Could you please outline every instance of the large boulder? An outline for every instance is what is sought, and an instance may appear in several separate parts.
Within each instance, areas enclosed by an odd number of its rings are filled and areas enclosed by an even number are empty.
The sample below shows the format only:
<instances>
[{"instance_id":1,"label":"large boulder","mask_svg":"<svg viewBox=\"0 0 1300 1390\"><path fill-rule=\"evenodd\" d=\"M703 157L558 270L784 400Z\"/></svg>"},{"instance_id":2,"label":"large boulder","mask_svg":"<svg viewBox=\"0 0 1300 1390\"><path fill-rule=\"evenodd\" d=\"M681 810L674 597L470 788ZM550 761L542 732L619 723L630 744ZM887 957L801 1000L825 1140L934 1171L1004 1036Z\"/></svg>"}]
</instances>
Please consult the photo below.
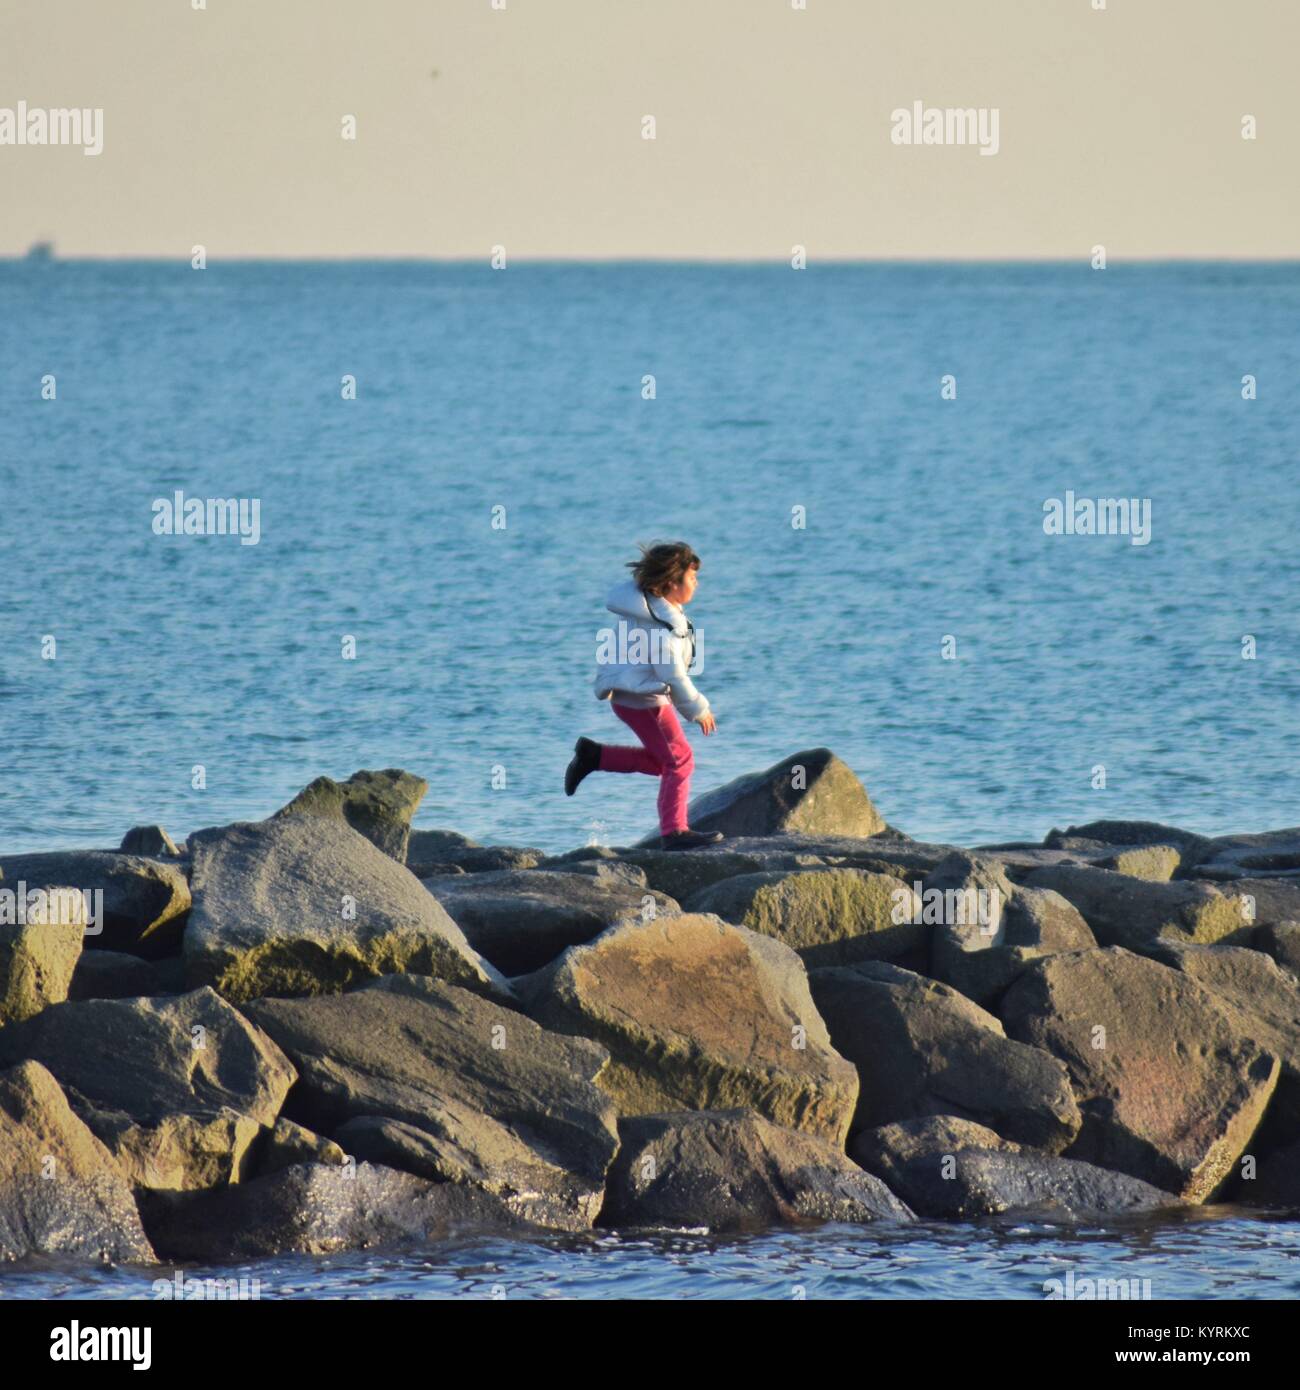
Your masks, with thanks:
<instances>
[{"instance_id":1,"label":"large boulder","mask_svg":"<svg viewBox=\"0 0 1300 1390\"><path fill-rule=\"evenodd\" d=\"M1233 879L1228 886L1233 894L1246 900L1245 912L1248 920L1259 926L1275 926L1283 923L1300 921L1300 877L1278 877L1250 878Z\"/></svg>"},{"instance_id":2,"label":"large boulder","mask_svg":"<svg viewBox=\"0 0 1300 1390\"><path fill-rule=\"evenodd\" d=\"M706 915L685 914L615 926L587 945L570 948L552 965L514 982L527 1011L547 1027L596 1039L610 1051L610 1064L598 1079L624 1116L684 1110L752 1109L779 1125L820 1135L842 1146L858 1095L855 1069L836 1052L810 996L804 967L795 953L776 940Z\"/></svg>"},{"instance_id":3,"label":"large boulder","mask_svg":"<svg viewBox=\"0 0 1300 1390\"><path fill-rule=\"evenodd\" d=\"M252 1146L265 1127L273 1124L296 1073L277 1046L209 988L178 997L70 1002L49 1008L25 1022L0 1029L0 1067L29 1058L40 1062L59 1080L74 1111L107 1146L132 1184L141 1188L200 1188L238 1180L251 1169Z\"/></svg>"},{"instance_id":4,"label":"large boulder","mask_svg":"<svg viewBox=\"0 0 1300 1390\"><path fill-rule=\"evenodd\" d=\"M1054 829L1045 837L1044 844L1047 848L1068 847L1072 844L1112 846L1126 848L1137 848L1153 846L1169 846L1179 850L1183 864L1189 867L1205 854L1211 843L1207 838L1193 832L1155 822L1111 820L1103 819L1067 828L1064 832Z\"/></svg>"},{"instance_id":5,"label":"large boulder","mask_svg":"<svg viewBox=\"0 0 1300 1390\"><path fill-rule=\"evenodd\" d=\"M688 912L709 913L782 941L797 952L808 967L847 964L866 959L901 959L927 956L929 929L921 923L917 896L912 887L893 876L856 869L813 868L771 871L728 878L699 891L683 904Z\"/></svg>"},{"instance_id":6,"label":"large boulder","mask_svg":"<svg viewBox=\"0 0 1300 1390\"><path fill-rule=\"evenodd\" d=\"M1197 1203L1214 1197L1250 1140L1276 1086L1280 1063L1230 1020L1208 991L1180 971L1117 947L1052 955L1034 963L1010 988L1001 1003L1001 1015L1011 1036L1055 1055L1066 1064L1084 1119L1070 1156L1129 1174Z\"/></svg>"},{"instance_id":7,"label":"large boulder","mask_svg":"<svg viewBox=\"0 0 1300 1390\"><path fill-rule=\"evenodd\" d=\"M620 1150L609 1174L602 1226L708 1227L713 1233L801 1221L869 1222L880 1219L911 1220L911 1213L884 1184L852 1163L839 1148L813 1135L782 1128L747 1110L701 1111L630 1117L619 1122Z\"/></svg>"},{"instance_id":8,"label":"large boulder","mask_svg":"<svg viewBox=\"0 0 1300 1390\"><path fill-rule=\"evenodd\" d=\"M1236 1032L1277 1057L1281 1065L1277 1088L1269 1107L1269 1127L1288 1135L1300 1133L1300 986L1294 976L1261 951L1229 946L1200 946L1163 942L1156 958L1190 977L1207 990Z\"/></svg>"},{"instance_id":9,"label":"large boulder","mask_svg":"<svg viewBox=\"0 0 1300 1390\"><path fill-rule=\"evenodd\" d=\"M1209 885L1186 881L1152 882L1093 866L1060 865L1036 870L1025 879L1029 886L1055 890L1077 907L1100 943L1139 951L1159 937L1206 943L1232 938L1248 939L1251 929L1242 901Z\"/></svg>"},{"instance_id":10,"label":"large boulder","mask_svg":"<svg viewBox=\"0 0 1300 1390\"><path fill-rule=\"evenodd\" d=\"M320 1254L446 1239L474 1232L525 1229L525 1225L491 1194L455 1183L434 1183L407 1173L366 1163L344 1165L308 1164L292 1166L232 1187L196 1193L153 1192L140 1194L141 1214L160 1259L227 1263L291 1253Z\"/></svg>"},{"instance_id":11,"label":"large boulder","mask_svg":"<svg viewBox=\"0 0 1300 1390\"><path fill-rule=\"evenodd\" d=\"M82 948L86 923L85 898L77 889L53 887L24 895L22 921L0 921L0 1026L30 1018L49 1005L65 1001Z\"/></svg>"},{"instance_id":12,"label":"large boulder","mask_svg":"<svg viewBox=\"0 0 1300 1390\"><path fill-rule=\"evenodd\" d=\"M888 828L855 773L827 748L815 748L796 753L761 772L749 773L694 799L687 810L690 826L701 831L719 831L728 836L765 836L785 832L870 837Z\"/></svg>"},{"instance_id":13,"label":"large boulder","mask_svg":"<svg viewBox=\"0 0 1300 1390\"><path fill-rule=\"evenodd\" d=\"M7 884L25 883L27 889L65 887L93 893L92 901L102 905L102 920L88 923L87 935L94 934L94 945L107 949L132 949L144 954L166 954L174 951L192 899L184 871L176 864L115 851L71 850L0 856L0 870Z\"/></svg>"},{"instance_id":14,"label":"large boulder","mask_svg":"<svg viewBox=\"0 0 1300 1390\"><path fill-rule=\"evenodd\" d=\"M173 858L181 858L181 852L164 827L156 824L133 827L125 834L119 846L119 851L144 857Z\"/></svg>"},{"instance_id":15,"label":"large boulder","mask_svg":"<svg viewBox=\"0 0 1300 1390\"><path fill-rule=\"evenodd\" d=\"M406 864L412 817L428 789L428 783L424 779L399 769L388 769L381 771L358 771L342 784L324 776L315 779L272 818L298 815L324 817L345 823L399 863Z\"/></svg>"},{"instance_id":16,"label":"large boulder","mask_svg":"<svg viewBox=\"0 0 1300 1390\"><path fill-rule=\"evenodd\" d=\"M340 1166L347 1163L349 1157L341 1145L302 1126L281 1115L270 1131L264 1134L256 1160L256 1177L262 1177L287 1168L305 1164L322 1164Z\"/></svg>"},{"instance_id":17,"label":"large boulder","mask_svg":"<svg viewBox=\"0 0 1300 1390\"><path fill-rule=\"evenodd\" d=\"M40 1063L25 1061L0 1074L0 1260L12 1260L35 1254L64 1255L118 1262L151 1262L155 1256L142 1228L131 1188L109 1152L71 1109L55 1078Z\"/></svg>"},{"instance_id":18,"label":"large boulder","mask_svg":"<svg viewBox=\"0 0 1300 1390\"><path fill-rule=\"evenodd\" d=\"M1300 977L1300 920L1265 924L1258 929L1252 944L1272 957L1279 966Z\"/></svg>"},{"instance_id":19,"label":"large boulder","mask_svg":"<svg viewBox=\"0 0 1300 1390\"><path fill-rule=\"evenodd\" d=\"M526 870L478 873L427 879L424 884L464 933L471 947L507 976L524 974L544 966L569 946L589 941L615 923L635 916L672 914L680 910L673 899L612 875L601 878L591 874Z\"/></svg>"},{"instance_id":20,"label":"large boulder","mask_svg":"<svg viewBox=\"0 0 1300 1390\"><path fill-rule=\"evenodd\" d=\"M264 996L284 997L337 992L379 975L409 971L484 989L500 987L499 975L480 959L439 903L408 871L343 822L324 817L294 815L259 823L237 824L192 835L194 907L182 943L189 985L210 985L235 1003Z\"/></svg>"},{"instance_id":21,"label":"large boulder","mask_svg":"<svg viewBox=\"0 0 1300 1390\"><path fill-rule=\"evenodd\" d=\"M1008 1138L1052 1152L1064 1150L1078 1132L1080 1117L1064 1065L1044 1051L1007 1038L1000 1021L951 987L884 962L869 962L850 967L815 970L808 976L813 998L828 1028L833 1047L857 1066L861 1087L853 1129L870 1129L895 1121L935 1115L952 1115L985 1125Z\"/></svg>"},{"instance_id":22,"label":"large boulder","mask_svg":"<svg viewBox=\"0 0 1300 1390\"><path fill-rule=\"evenodd\" d=\"M1272 1153L1256 1166L1253 1177L1239 1176L1232 1186L1230 1192L1231 1200L1249 1205L1284 1210L1294 1216L1300 1213L1300 1136Z\"/></svg>"},{"instance_id":23,"label":"large boulder","mask_svg":"<svg viewBox=\"0 0 1300 1390\"><path fill-rule=\"evenodd\" d=\"M617 1145L615 1108L594 1083L608 1059L596 1042L548 1033L528 1018L463 989L427 977L387 975L345 995L293 1000L259 1000L245 1010L291 1057L300 1074L286 1114L338 1142L349 1152L445 1181L472 1185L499 1196L509 1208L535 1223L574 1231L591 1226L600 1205L605 1172ZM349 1122L365 1118L386 1123L347 1127Z\"/></svg>"}]
</instances>

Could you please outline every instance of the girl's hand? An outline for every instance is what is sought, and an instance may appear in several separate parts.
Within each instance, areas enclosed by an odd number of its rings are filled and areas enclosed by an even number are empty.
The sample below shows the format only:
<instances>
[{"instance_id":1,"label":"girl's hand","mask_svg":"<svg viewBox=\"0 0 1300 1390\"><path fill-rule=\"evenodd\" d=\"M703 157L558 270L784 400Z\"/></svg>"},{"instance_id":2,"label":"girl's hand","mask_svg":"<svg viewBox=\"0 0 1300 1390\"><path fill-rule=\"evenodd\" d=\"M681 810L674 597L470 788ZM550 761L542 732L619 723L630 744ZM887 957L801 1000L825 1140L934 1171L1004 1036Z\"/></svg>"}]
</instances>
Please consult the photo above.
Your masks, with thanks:
<instances>
[{"instance_id":1,"label":"girl's hand","mask_svg":"<svg viewBox=\"0 0 1300 1390\"><path fill-rule=\"evenodd\" d=\"M711 711L706 711L700 718L698 722L702 731L706 736L714 733L716 726L716 721Z\"/></svg>"}]
</instances>

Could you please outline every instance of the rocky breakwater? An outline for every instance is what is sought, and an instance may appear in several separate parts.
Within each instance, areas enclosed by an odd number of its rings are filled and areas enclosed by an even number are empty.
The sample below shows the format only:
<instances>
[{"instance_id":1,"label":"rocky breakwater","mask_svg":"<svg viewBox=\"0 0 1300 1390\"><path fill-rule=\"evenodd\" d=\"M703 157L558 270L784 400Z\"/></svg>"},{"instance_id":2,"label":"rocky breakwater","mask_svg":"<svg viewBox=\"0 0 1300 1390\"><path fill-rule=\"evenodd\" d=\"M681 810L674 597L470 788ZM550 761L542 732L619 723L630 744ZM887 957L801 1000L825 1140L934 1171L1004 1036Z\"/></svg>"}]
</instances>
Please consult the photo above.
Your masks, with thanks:
<instances>
[{"instance_id":1,"label":"rocky breakwater","mask_svg":"<svg viewBox=\"0 0 1300 1390\"><path fill-rule=\"evenodd\" d=\"M1300 830L1208 838L1163 825L1106 820L1051 833L1043 843L962 848L916 841L888 826L849 767L816 748L705 794L691 816L728 837L710 849L665 853L655 841L548 856L531 846L478 845L452 829L411 829L426 784L397 769L317 781L268 819L196 831L179 847L160 826L132 827L119 848L0 856L0 1256L56 1255L119 1261L227 1260L434 1239L470 1229L583 1231L594 1226L752 1228L778 1223L961 1220L1007 1213L1060 1217L1226 1202L1294 1214L1300 1207Z\"/></svg>"}]
</instances>

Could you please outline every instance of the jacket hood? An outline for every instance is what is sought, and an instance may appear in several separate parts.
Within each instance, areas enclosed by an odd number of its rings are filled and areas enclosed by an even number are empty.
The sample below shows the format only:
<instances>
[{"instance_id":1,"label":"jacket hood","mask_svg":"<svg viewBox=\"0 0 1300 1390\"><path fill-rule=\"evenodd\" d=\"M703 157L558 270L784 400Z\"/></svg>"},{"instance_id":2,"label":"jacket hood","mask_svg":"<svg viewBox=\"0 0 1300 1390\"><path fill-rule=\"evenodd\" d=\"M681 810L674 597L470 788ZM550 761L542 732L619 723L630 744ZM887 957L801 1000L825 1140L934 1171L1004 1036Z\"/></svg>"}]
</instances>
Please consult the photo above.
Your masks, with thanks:
<instances>
[{"instance_id":1,"label":"jacket hood","mask_svg":"<svg viewBox=\"0 0 1300 1390\"><path fill-rule=\"evenodd\" d=\"M661 596L647 596L631 578L614 586L607 595L606 605L609 610L621 616L650 624L663 623L671 627L676 635L683 636L689 631L687 621L681 608L670 603Z\"/></svg>"}]
</instances>

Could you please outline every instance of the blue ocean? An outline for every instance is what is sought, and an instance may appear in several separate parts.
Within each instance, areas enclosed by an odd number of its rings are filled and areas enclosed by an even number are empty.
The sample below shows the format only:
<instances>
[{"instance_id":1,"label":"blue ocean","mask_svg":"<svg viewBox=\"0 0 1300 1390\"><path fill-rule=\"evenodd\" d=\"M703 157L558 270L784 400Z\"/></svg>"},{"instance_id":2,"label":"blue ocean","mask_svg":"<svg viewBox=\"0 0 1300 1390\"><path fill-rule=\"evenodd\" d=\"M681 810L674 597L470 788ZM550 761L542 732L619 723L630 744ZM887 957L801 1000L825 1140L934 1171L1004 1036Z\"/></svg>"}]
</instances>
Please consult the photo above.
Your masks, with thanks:
<instances>
[{"instance_id":1,"label":"blue ocean","mask_svg":"<svg viewBox=\"0 0 1300 1390\"><path fill-rule=\"evenodd\" d=\"M969 844L1026 838L1101 816L1159 819L1210 835L1300 824L1300 782L1293 757L1300 678L1295 482L1300 448L1300 265L880 265L546 264L308 263L0 263L0 848L115 846L128 826L159 821L177 838L201 827L269 815L316 775L400 766L430 781L416 824L555 852L590 842L625 843L654 829L654 786L645 778L590 778L570 801L560 783L576 735L622 741L625 732L591 690L604 596L642 540L687 539L704 559L691 616L701 636L697 681L717 713L717 735L694 738L697 791L809 747L829 746L856 770L889 823L918 838ZM455 1294L501 1284L520 1294L754 1295L1032 1297L1075 1258L1097 1276L1150 1273L1156 1297L1293 1296L1300 1287L1300 1227L1236 1215L1070 1233L1043 1227L826 1228L722 1242L694 1237L477 1244L409 1255L276 1264L269 1282L342 1293ZM176 496L256 501L257 536L158 534L155 517ZM1049 534L1044 519L1066 499L1126 499L1150 527L1140 534ZM141 1293L139 1275L27 1273L42 1289Z\"/></svg>"}]
</instances>

